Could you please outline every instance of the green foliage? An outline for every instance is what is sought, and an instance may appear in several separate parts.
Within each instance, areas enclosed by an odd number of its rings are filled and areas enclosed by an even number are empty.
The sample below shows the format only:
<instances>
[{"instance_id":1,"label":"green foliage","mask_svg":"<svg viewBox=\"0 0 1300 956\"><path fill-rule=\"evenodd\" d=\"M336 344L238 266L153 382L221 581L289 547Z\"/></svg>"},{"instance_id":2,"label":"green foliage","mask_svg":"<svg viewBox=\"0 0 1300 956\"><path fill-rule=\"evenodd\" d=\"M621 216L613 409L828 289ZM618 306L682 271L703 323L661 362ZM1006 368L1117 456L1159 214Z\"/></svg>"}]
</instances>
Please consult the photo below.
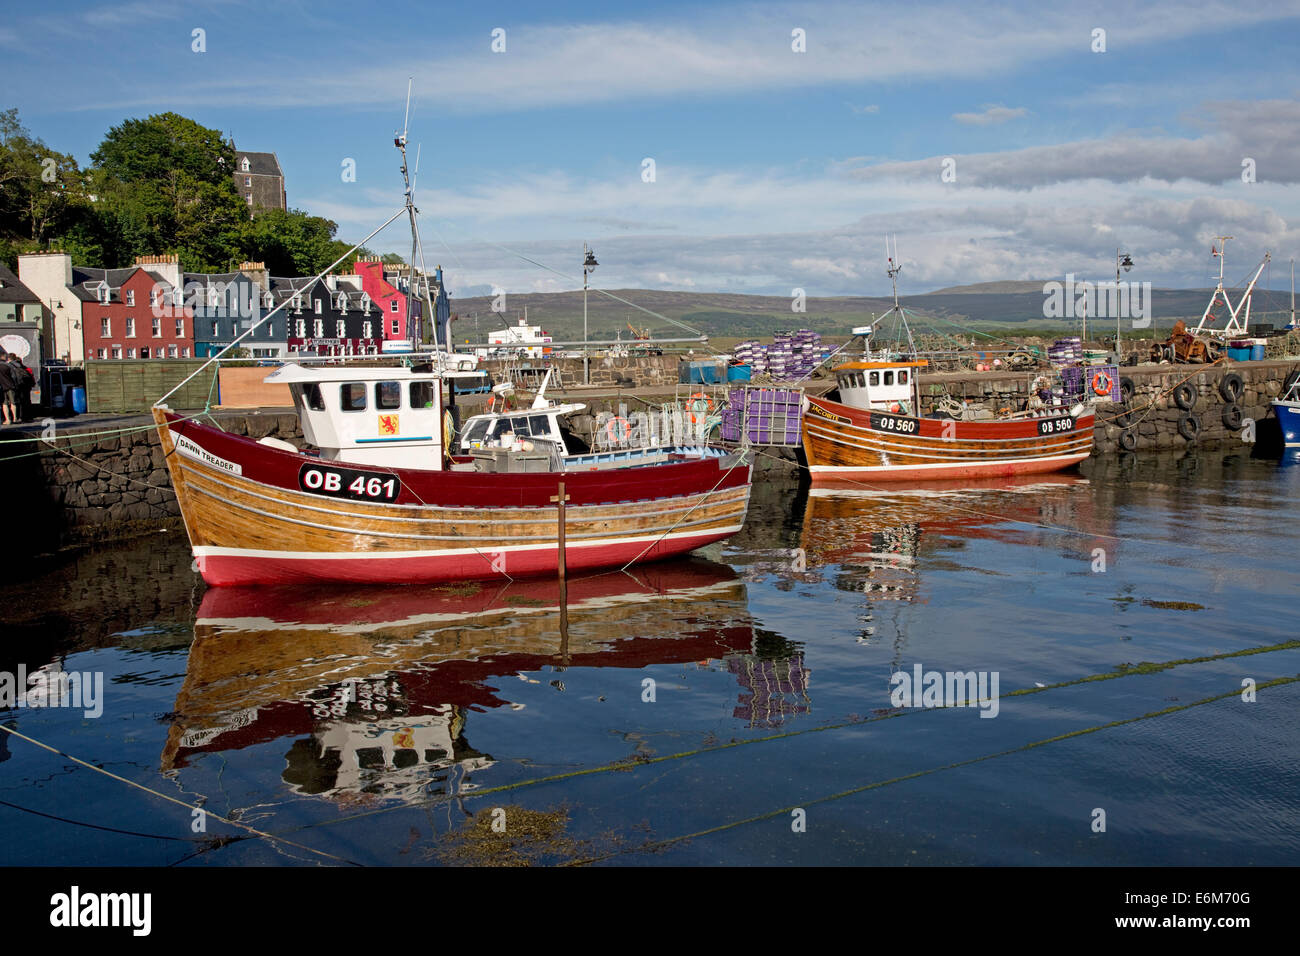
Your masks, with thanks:
<instances>
[{"instance_id":1,"label":"green foliage","mask_svg":"<svg viewBox=\"0 0 1300 956\"><path fill-rule=\"evenodd\" d=\"M239 240L242 259L265 262L270 273L278 276L313 275L325 268L351 245L332 239L338 227L334 222L299 210L266 210L244 224Z\"/></svg>"},{"instance_id":2,"label":"green foliage","mask_svg":"<svg viewBox=\"0 0 1300 956\"><path fill-rule=\"evenodd\" d=\"M5 243L1 253L11 266L15 264L17 253L43 248L56 236L83 223L92 213L87 193L85 176L72 156L51 150L41 140L34 138L22 125L16 108L0 112L0 239Z\"/></svg>"}]
</instances>

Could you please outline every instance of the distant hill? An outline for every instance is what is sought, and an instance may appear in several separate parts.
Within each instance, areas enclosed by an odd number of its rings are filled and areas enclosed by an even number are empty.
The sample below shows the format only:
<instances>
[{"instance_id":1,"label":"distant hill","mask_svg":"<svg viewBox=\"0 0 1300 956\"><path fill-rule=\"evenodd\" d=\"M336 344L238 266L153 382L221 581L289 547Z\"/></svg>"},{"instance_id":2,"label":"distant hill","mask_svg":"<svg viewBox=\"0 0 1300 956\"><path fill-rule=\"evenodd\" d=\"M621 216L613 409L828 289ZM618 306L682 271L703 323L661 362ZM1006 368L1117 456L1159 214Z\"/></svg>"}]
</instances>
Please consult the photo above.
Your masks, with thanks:
<instances>
[{"instance_id":1,"label":"distant hill","mask_svg":"<svg viewBox=\"0 0 1300 956\"><path fill-rule=\"evenodd\" d=\"M642 289L609 290L632 306L592 290L588 299L588 338L593 341L631 338L627 325L648 329L655 338L681 338L693 333L635 307L647 309L711 337L768 338L779 329L811 328L825 335L846 335L853 326L869 323L889 309L892 300L881 297L808 297L804 312L792 312L790 297ZM994 327L1058 330L1077 328L1078 320L1045 318L1043 282L1010 281L975 284L904 297L900 300L914 322L920 325ZM505 313L493 313L491 297L452 298L452 311L459 316L453 332L457 342L484 342L490 332L517 322L527 308L529 324L539 325L557 341L580 341L583 336L583 296L581 290L556 293L508 294ZM1152 311L1155 327L1167 328L1178 318L1194 322L1200 318L1212 290L1154 289ZM1263 293L1255 298L1255 313L1283 307ZM1258 320L1283 325L1283 317L1263 315Z\"/></svg>"},{"instance_id":2,"label":"distant hill","mask_svg":"<svg viewBox=\"0 0 1300 956\"><path fill-rule=\"evenodd\" d=\"M924 294L931 295L966 294L972 295L995 294L1035 293L1041 295L1045 282L1051 280L1014 280L1012 281L999 281L979 283L945 288Z\"/></svg>"}]
</instances>

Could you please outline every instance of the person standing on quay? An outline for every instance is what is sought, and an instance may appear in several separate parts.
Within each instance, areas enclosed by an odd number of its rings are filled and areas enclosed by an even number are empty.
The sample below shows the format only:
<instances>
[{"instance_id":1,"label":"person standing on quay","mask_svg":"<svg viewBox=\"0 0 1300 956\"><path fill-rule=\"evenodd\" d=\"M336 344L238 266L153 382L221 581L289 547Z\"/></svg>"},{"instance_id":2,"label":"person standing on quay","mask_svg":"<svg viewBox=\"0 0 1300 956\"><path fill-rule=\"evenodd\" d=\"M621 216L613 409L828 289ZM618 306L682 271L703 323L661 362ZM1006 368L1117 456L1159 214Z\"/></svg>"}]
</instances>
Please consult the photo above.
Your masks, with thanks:
<instances>
[{"instance_id":1,"label":"person standing on quay","mask_svg":"<svg viewBox=\"0 0 1300 956\"><path fill-rule=\"evenodd\" d=\"M17 407L17 384L14 379L14 369L6 360L0 363L0 400L3 404L3 425L16 424L18 420Z\"/></svg>"},{"instance_id":2,"label":"person standing on quay","mask_svg":"<svg viewBox=\"0 0 1300 956\"><path fill-rule=\"evenodd\" d=\"M34 374L25 364L20 356L15 353L8 353L8 363L11 377L14 383L15 403L15 418L17 422L23 422L27 417L30 403L29 398L31 390L35 383Z\"/></svg>"}]
</instances>

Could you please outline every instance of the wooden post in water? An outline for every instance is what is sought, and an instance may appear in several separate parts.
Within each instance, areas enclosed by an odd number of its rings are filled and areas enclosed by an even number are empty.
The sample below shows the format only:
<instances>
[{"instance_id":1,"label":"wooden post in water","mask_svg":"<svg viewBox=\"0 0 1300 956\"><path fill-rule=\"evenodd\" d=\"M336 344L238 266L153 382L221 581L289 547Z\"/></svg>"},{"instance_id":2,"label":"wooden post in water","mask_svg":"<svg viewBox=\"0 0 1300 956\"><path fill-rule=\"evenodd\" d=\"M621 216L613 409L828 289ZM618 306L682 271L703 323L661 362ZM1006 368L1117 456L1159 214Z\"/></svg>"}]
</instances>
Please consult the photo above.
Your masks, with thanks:
<instances>
[{"instance_id":1,"label":"wooden post in water","mask_svg":"<svg viewBox=\"0 0 1300 956\"><path fill-rule=\"evenodd\" d=\"M567 640L567 597L565 528L566 524L566 504L568 497L565 492L565 485L562 479L558 484L557 495L549 499L557 504L558 518L558 546L557 550L558 566L560 621L562 639Z\"/></svg>"}]
</instances>

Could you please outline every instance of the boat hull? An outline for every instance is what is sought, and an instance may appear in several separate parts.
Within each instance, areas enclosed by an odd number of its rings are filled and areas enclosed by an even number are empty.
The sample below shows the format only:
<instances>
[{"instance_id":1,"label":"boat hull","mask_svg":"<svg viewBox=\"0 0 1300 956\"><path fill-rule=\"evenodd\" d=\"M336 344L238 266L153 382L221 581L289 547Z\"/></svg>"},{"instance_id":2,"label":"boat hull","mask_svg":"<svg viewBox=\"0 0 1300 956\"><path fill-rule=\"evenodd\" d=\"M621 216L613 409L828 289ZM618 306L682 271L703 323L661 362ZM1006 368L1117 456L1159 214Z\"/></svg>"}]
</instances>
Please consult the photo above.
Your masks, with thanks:
<instances>
[{"instance_id":1,"label":"boat hull","mask_svg":"<svg viewBox=\"0 0 1300 956\"><path fill-rule=\"evenodd\" d=\"M389 469L321 459L275 448L155 409L162 445L198 568L207 583L217 586L250 586L301 580L364 582L436 582L552 574L558 571L558 511L554 500L561 480L566 489L566 567L577 571L669 558L729 537L743 526L750 493L750 466L734 456L686 460L636 467L557 473L517 474Z\"/></svg>"},{"instance_id":2,"label":"boat hull","mask_svg":"<svg viewBox=\"0 0 1300 956\"><path fill-rule=\"evenodd\" d=\"M897 481L985 478L1053 472L1074 466L1091 455L1095 417L1091 412L1075 417L1067 415L1010 421L972 422L922 418L862 410L811 396L803 425L803 443L813 483L836 480Z\"/></svg>"},{"instance_id":3,"label":"boat hull","mask_svg":"<svg viewBox=\"0 0 1300 956\"><path fill-rule=\"evenodd\" d=\"M1280 425L1285 447L1292 448L1300 447L1300 402L1279 400L1272 403L1277 418Z\"/></svg>"}]
</instances>

